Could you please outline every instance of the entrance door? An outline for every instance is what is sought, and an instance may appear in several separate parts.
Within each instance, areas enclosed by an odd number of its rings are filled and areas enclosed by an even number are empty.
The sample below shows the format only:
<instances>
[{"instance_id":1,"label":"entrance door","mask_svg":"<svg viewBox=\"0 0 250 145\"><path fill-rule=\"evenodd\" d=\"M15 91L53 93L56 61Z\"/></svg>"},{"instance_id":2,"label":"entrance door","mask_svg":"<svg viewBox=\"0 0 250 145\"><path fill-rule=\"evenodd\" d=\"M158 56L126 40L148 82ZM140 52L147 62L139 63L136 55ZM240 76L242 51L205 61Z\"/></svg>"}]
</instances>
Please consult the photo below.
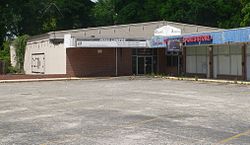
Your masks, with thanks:
<instances>
[{"instance_id":1,"label":"entrance door","mask_svg":"<svg viewBox=\"0 0 250 145\"><path fill-rule=\"evenodd\" d=\"M138 68L138 73L139 75L150 74L153 72L153 66L152 64L153 60L152 62L153 57L141 56L139 57L138 58L138 66L137 70Z\"/></svg>"},{"instance_id":2,"label":"entrance door","mask_svg":"<svg viewBox=\"0 0 250 145\"><path fill-rule=\"evenodd\" d=\"M153 72L152 69L152 57L145 57L145 74L151 74Z\"/></svg>"},{"instance_id":3,"label":"entrance door","mask_svg":"<svg viewBox=\"0 0 250 145\"><path fill-rule=\"evenodd\" d=\"M32 54L32 58L31 63L32 73L37 73L44 74L45 72L45 57L44 53L34 53L36 54Z\"/></svg>"},{"instance_id":4,"label":"entrance door","mask_svg":"<svg viewBox=\"0 0 250 145\"><path fill-rule=\"evenodd\" d=\"M145 57L138 57L138 69L137 67L139 76L141 74L145 74L145 67L144 69L145 65Z\"/></svg>"}]
</instances>

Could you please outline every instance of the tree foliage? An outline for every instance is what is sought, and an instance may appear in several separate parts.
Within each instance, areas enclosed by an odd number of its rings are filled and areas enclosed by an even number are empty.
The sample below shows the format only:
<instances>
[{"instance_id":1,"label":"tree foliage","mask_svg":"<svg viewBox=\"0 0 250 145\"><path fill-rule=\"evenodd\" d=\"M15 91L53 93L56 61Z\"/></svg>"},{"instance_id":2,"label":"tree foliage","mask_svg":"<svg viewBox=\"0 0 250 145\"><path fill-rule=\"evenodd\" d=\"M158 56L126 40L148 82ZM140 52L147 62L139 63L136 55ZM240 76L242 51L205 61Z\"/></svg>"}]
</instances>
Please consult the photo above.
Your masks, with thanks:
<instances>
[{"instance_id":1,"label":"tree foliage","mask_svg":"<svg viewBox=\"0 0 250 145\"><path fill-rule=\"evenodd\" d=\"M9 41L5 41L3 44L3 48L4 49L0 50L0 62L1 60L4 64L4 72L7 73L9 72L10 60L10 46L11 42Z\"/></svg>"},{"instance_id":2,"label":"tree foliage","mask_svg":"<svg viewBox=\"0 0 250 145\"><path fill-rule=\"evenodd\" d=\"M230 28L250 25L250 0L99 0L96 4L89 0L24 0L0 0L0 49L6 49L3 47L4 41L8 41L12 40L17 36L21 36L25 34L34 35L56 30L77 28L106 25L120 24L140 22L162 20L172 21L195 24L224 28ZM1 55L4 53L0 50Z\"/></svg>"},{"instance_id":3,"label":"tree foliage","mask_svg":"<svg viewBox=\"0 0 250 145\"><path fill-rule=\"evenodd\" d=\"M94 5L94 3L89 0L70 0L72 1L64 0L22 0L24 1L16 0L0 0L0 43L2 47L3 40L12 39L16 36L20 36L26 34L31 35L35 35L50 31L58 30L63 29L70 29L74 28L87 27L93 25L93 22L91 16L91 11Z\"/></svg>"},{"instance_id":4,"label":"tree foliage","mask_svg":"<svg viewBox=\"0 0 250 145\"><path fill-rule=\"evenodd\" d=\"M34 35L50 31L94 26L118 24L162 20L166 20L210 26L225 28L229 28L243 26L248 26L250 23L250 0L206 0L208 1L200 0L99 0L96 4L89 0L24 0L22 1L18 0L1 0L0 7L0 44L2 45L4 40L11 39L15 36L25 35L23 34Z\"/></svg>"}]
</instances>

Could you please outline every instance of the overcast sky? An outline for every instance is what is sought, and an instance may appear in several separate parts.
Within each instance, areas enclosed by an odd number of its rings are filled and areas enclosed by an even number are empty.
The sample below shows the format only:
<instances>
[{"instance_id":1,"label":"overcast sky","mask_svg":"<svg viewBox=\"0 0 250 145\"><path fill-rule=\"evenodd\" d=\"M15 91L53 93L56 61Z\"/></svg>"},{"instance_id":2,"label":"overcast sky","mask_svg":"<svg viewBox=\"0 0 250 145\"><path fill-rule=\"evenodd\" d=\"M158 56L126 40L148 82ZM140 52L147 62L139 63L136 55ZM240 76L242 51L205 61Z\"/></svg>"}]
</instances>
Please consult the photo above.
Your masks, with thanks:
<instances>
[{"instance_id":1,"label":"overcast sky","mask_svg":"<svg viewBox=\"0 0 250 145\"><path fill-rule=\"evenodd\" d=\"M90 1L96 2L99 0L92 0Z\"/></svg>"}]
</instances>

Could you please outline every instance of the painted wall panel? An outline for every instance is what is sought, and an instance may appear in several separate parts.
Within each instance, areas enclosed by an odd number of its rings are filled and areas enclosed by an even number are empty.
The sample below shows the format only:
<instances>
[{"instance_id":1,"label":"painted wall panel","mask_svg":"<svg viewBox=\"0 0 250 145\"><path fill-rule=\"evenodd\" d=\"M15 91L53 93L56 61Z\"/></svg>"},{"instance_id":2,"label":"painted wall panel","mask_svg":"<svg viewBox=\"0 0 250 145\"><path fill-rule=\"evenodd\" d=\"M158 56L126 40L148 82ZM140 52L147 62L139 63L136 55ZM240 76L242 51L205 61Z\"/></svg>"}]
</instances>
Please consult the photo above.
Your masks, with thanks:
<instances>
[{"instance_id":1,"label":"painted wall panel","mask_svg":"<svg viewBox=\"0 0 250 145\"><path fill-rule=\"evenodd\" d=\"M218 58L218 74L223 75L230 75L230 59L229 55L219 55Z\"/></svg>"},{"instance_id":2,"label":"painted wall panel","mask_svg":"<svg viewBox=\"0 0 250 145\"><path fill-rule=\"evenodd\" d=\"M187 55L196 55L196 47L189 47L185 50L188 50L186 51Z\"/></svg>"},{"instance_id":3,"label":"painted wall panel","mask_svg":"<svg viewBox=\"0 0 250 145\"><path fill-rule=\"evenodd\" d=\"M187 73L196 73L196 56L187 56L186 61L187 59L186 64L187 62L186 66L187 68L186 69Z\"/></svg>"},{"instance_id":4,"label":"painted wall panel","mask_svg":"<svg viewBox=\"0 0 250 145\"><path fill-rule=\"evenodd\" d=\"M207 72L207 56L197 56L197 73L201 73L206 74Z\"/></svg>"},{"instance_id":5,"label":"painted wall panel","mask_svg":"<svg viewBox=\"0 0 250 145\"><path fill-rule=\"evenodd\" d=\"M240 55L231 55L231 71L230 69L231 75L242 75L242 64L241 66L242 56Z\"/></svg>"}]
</instances>

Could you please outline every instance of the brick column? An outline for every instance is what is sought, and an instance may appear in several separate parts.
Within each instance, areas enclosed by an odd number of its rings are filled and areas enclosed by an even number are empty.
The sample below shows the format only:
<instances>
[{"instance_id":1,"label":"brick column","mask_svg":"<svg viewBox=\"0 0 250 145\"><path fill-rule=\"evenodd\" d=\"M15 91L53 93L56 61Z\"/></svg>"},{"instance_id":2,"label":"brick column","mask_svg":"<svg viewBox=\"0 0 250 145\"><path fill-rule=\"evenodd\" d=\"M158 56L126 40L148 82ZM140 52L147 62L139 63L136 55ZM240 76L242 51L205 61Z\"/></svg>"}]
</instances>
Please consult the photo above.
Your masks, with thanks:
<instances>
[{"instance_id":1,"label":"brick column","mask_svg":"<svg viewBox=\"0 0 250 145\"><path fill-rule=\"evenodd\" d=\"M209 74L208 78L213 78L213 70L214 72L213 63L213 46L209 46L208 48L208 52L209 62L208 61L209 67L208 65L209 69Z\"/></svg>"},{"instance_id":2,"label":"brick column","mask_svg":"<svg viewBox=\"0 0 250 145\"><path fill-rule=\"evenodd\" d=\"M242 78L243 80L247 80L247 60L246 47L247 47L245 43L244 43L242 47Z\"/></svg>"},{"instance_id":3,"label":"brick column","mask_svg":"<svg viewBox=\"0 0 250 145\"><path fill-rule=\"evenodd\" d=\"M185 47L183 47L183 54L182 55L183 57L182 64L183 62L182 67L183 67L182 70L185 75L186 73L186 54L187 56L186 51L187 48Z\"/></svg>"}]
</instances>

